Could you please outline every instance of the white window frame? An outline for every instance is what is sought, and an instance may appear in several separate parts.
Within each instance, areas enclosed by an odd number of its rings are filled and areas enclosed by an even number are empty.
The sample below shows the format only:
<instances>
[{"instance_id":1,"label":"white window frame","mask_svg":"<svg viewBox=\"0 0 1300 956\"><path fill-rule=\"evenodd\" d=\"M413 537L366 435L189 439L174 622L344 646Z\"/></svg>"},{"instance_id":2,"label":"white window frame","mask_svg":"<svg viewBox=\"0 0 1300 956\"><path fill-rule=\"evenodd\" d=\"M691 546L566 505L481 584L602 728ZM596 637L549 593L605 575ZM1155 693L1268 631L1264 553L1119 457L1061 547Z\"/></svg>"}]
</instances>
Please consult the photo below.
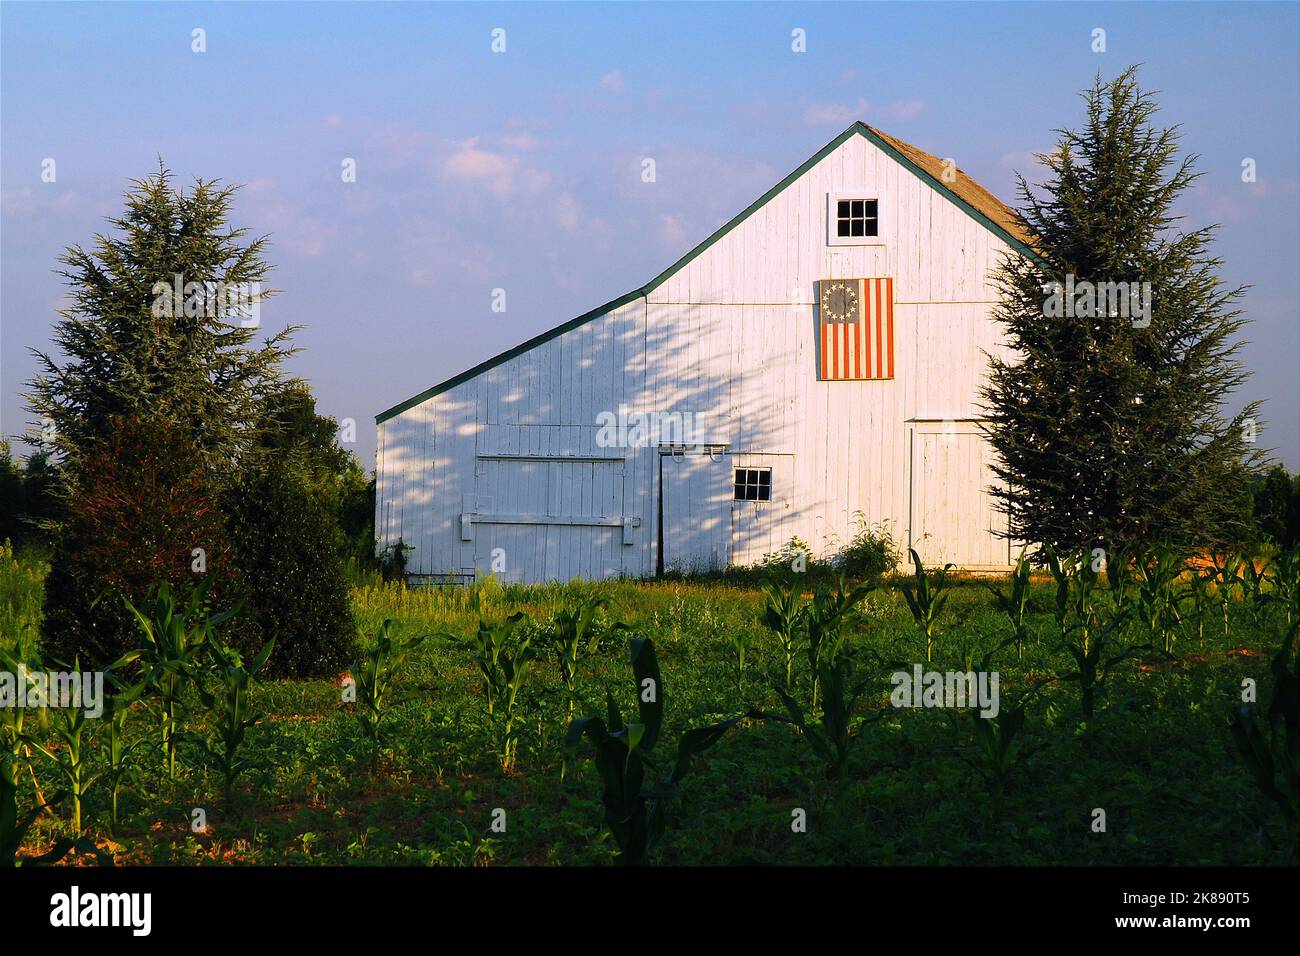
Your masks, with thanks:
<instances>
[{"instance_id":1,"label":"white window frame","mask_svg":"<svg viewBox=\"0 0 1300 956\"><path fill-rule=\"evenodd\" d=\"M853 192L835 192L827 194L826 217L827 246L871 246L884 244L885 227L884 204L879 194L864 190ZM848 237L837 236L838 206L839 201L874 201L876 205L877 234L874 236Z\"/></svg>"},{"instance_id":2,"label":"white window frame","mask_svg":"<svg viewBox=\"0 0 1300 956\"><path fill-rule=\"evenodd\" d=\"M747 472L751 471L759 473L766 472L768 476L767 486L768 498L735 498L735 487L738 483L742 488L752 487L759 490L763 485L760 478L755 483L751 484L747 480L740 483L733 481L733 503L769 504L773 499L773 468L769 465L753 465L743 466L736 464L733 460L733 480L734 472L742 471Z\"/></svg>"}]
</instances>

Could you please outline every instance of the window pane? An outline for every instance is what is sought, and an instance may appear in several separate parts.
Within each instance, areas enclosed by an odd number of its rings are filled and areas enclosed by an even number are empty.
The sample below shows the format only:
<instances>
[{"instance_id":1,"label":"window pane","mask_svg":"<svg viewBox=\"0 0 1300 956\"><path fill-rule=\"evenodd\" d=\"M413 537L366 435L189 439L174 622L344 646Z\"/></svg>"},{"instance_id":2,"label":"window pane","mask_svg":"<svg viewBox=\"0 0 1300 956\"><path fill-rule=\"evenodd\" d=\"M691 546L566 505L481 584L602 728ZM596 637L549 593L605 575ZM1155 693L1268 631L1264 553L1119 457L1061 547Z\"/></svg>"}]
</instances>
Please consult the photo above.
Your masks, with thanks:
<instances>
[{"instance_id":1,"label":"window pane","mask_svg":"<svg viewBox=\"0 0 1300 956\"><path fill-rule=\"evenodd\" d=\"M867 200L865 203L865 215L869 217L877 217L878 213L877 208L878 204L878 200Z\"/></svg>"},{"instance_id":2,"label":"window pane","mask_svg":"<svg viewBox=\"0 0 1300 956\"><path fill-rule=\"evenodd\" d=\"M744 500L744 487L741 483L734 484L734 500Z\"/></svg>"},{"instance_id":3,"label":"window pane","mask_svg":"<svg viewBox=\"0 0 1300 956\"><path fill-rule=\"evenodd\" d=\"M756 486L748 486L746 489L746 500L757 500L758 495Z\"/></svg>"},{"instance_id":4,"label":"window pane","mask_svg":"<svg viewBox=\"0 0 1300 956\"><path fill-rule=\"evenodd\" d=\"M865 221L865 229L864 234L868 236L877 236L878 234L877 227L879 222L875 219L869 219Z\"/></svg>"},{"instance_id":5,"label":"window pane","mask_svg":"<svg viewBox=\"0 0 1300 956\"><path fill-rule=\"evenodd\" d=\"M849 220L843 219L838 221L837 226L837 235L840 237L848 237L850 234L850 227Z\"/></svg>"},{"instance_id":6,"label":"window pane","mask_svg":"<svg viewBox=\"0 0 1300 956\"><path fill-rule=\"evenodd\" d=\"M864 215L864 200L853 200L851 203L851 215L854 217L860 217Z\"/></svg>"},{"instance_id":7,"label":"window pane","mask_svg":"<svg viewBox=\"0 0 1300 956\"><path fill-rule=\"evenodd\" d=\"M770 500L770 486L764 486L759 488L759 500L768 501Z\"/></svg>"},{"instance_id":8,"label":"window pane","mask_svg":"<svg viewBox=\"0 0 1300 956\"><path fill-rule=\"evenodd\" d=\"M849 201L842 200L837 202L837 215L842 218L847 218L850 214L850 205Z\"/></svg>"},{"instance_id":9,"label":"window pane","mask_svg":"<svg viewBox=\"0 0 1300 956\"><path fill-rule=\"evenodd\" d=\"M771 475L770 470L763 470L758 473L758 483L761 485L769 485L770 483Z\"/></svg>"},{"instance_id":10,"label":"window pane","mask_svg":"<svg viewBox=\"0 0 1300 956\"><path fill-rule=\"evenodd\" d=\"M864 224L863 220L851 220L851 226L850 235L854 237L859 237L864 235Z\"/></svg>"}]
</instances>

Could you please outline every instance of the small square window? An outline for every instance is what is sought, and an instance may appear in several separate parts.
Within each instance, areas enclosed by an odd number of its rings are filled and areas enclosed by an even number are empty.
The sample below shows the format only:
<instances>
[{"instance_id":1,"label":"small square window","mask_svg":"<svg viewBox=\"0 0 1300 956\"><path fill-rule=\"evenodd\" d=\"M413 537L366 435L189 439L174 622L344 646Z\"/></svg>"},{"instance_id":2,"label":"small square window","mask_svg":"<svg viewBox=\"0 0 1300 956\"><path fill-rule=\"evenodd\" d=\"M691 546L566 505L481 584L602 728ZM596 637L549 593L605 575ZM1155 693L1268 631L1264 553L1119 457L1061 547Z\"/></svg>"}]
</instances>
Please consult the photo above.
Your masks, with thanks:
<instances>
[{"instance_id":1,"label":"small square window","mask_svg":"<svg viewBox=\"0 0 1300 956\"><path fill-rule=\"evenodd\" d=\"M743 469L739 468L735 470L734 491L734 500L757 501L771 501L771 468L753 469Z\"/></svg>"},{"instance_id":2,"label":"small square window","mask_svg":"<svg viewBox=\"0 0 1300 956\"><path fill-rule=\"evenodd\" d=\"M834 227L831 233L834 238L852 240L879 236L879 203L878 199L858 198L856 199L836 199L829 208L833 210Z\"/></svg>"}]
</instances>

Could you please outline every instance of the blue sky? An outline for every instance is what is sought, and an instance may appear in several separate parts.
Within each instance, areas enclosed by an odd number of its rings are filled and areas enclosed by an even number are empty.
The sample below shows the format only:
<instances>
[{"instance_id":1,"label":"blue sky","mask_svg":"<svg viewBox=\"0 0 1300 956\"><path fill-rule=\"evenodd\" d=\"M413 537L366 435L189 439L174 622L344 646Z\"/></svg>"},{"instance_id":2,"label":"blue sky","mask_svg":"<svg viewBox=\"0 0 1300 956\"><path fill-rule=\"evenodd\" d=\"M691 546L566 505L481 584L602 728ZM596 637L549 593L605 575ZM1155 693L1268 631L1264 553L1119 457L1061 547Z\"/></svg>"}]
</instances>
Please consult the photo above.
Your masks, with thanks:
<instances>
[{"instance_id":1,"label":"blue sky","mask_svg":"<svg viewBox=\"0 0 1300 956\"><path fill-rule=\"evenodd\" d=\"M236 223L270 236L276 296L262 308L263 327L303 324L291 370L311 381L323 413L358 421L357 454L373 467L375 413L524 339L645 283L858 118L957 163L1003 199L1013 201L1014 171L1034 172L1032 154L1054 142L1053 129L1080 121L1079 93L1099 70L1106 78L1138 62L1144 86L1162 91L1163 121L1179 124L1205 175L1180 207L1189 224L1222 223L1217 248L1225 282L1252 286L1243 303L1252 320L1242 357L1255 374L1238 401L1266 399L1261 440L1293 469L1300 467L1300 4L434 4L430 3L2 4L0 20L0 432L13 437L29 422L20 394L35 368L27 347L46 348L64 288L53 270L64 245L88 242L118 208L128 180L152 171L160 154L182 181L199 176L246 184L234 210ZM657 182L641 182L642 158L656 159ZM356 159L357 182L341 182L342 159ZM506 30L506 53L491 52L491 30ZM190 51L194 28L206 30L207 53ZM807 53L790 51L794 28L806 30ZM494 288L507 290L507 312L490 310ZM1256 160L1258 181L1240 181L1245 157ZM41 162L56 160L57 182L41 182ZM1090 49L1095 27L1106 29L1106 53Z\"/></svg>"}]
</instances>

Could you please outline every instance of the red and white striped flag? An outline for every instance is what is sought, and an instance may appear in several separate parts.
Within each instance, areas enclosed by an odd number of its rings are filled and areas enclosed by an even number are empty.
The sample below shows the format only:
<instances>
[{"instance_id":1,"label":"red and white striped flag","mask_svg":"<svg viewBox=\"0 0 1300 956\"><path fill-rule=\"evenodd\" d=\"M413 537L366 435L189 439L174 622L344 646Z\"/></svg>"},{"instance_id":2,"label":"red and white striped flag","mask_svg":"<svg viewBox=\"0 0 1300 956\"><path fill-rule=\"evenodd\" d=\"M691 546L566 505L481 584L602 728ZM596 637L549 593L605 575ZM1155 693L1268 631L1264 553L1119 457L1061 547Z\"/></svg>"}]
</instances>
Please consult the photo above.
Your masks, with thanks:
<instances>
[{"instance_id":1,"label":"red and white striped flag","mask_svg":"<svg viewBox=\"0 0 1300 956\"><path fill-rule=\"evenodd\" d=\"M823 280L820 284L819 328L819 379L826 381L892 379L894 375L893 285L891 277L879 278Z\"/></svg>"}]
</instances>

